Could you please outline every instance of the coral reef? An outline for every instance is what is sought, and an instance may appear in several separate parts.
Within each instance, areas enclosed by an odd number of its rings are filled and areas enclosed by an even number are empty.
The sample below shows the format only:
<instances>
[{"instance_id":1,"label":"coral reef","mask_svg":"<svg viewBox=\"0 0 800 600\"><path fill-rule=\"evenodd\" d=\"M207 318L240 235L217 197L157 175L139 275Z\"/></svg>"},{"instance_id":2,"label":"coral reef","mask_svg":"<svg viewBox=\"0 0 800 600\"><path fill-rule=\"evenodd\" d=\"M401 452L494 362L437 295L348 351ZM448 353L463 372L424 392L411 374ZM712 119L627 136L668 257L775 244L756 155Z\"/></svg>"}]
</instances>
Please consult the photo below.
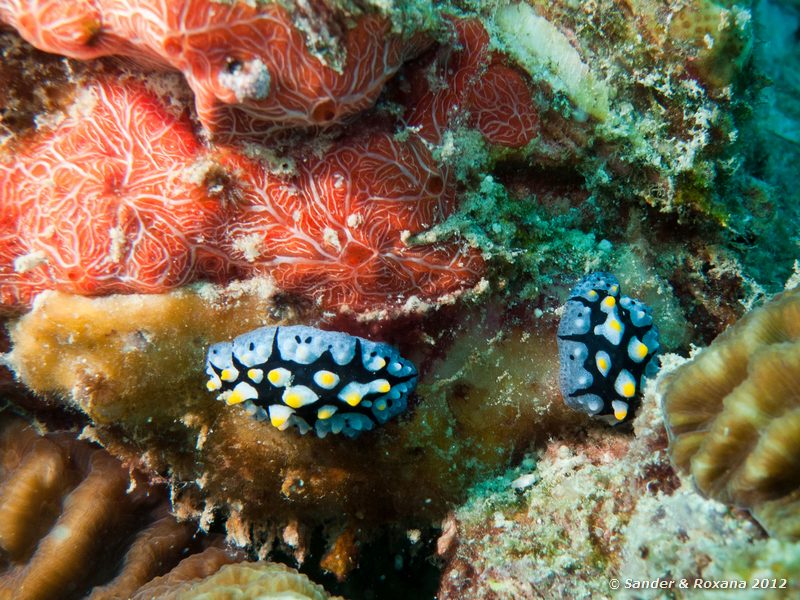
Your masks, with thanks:
<instances>
[{"instance_id":1,"label":"coral reef","mask_svg":"<svg viewBox=\"0 0 800 600\"><path fill-rule=\"evenodd\" d=\"M725 425L759 421L742 435L747 449L709 441L708 451L770 455L769 480L718 473L713 460L689 459L699 435L678 433L672 447L710 497L699 496L668 462L666 437L652 386L620 356L601 348L645 396L602 408L633 424L609 431L560 396L557 321L576 324L568 289L587 272L614 272L622 288L652 310L664 351L706 344L763 298L781 289L797 261L796 5L736 1L0 0L0 312L11 319L4 361L35 398L23 406L49 424L56 411L100 446L65 455L74 434L48 434L34 442L44 459L0 474L9 520L0 519L0 539L15 553L4 575L19 583L31 563L23 554L60 547L51 524L76 515L47 500L106 485L132 523L113 525L115 566L50 578L77 595L225 594L231 579L273 581L269 565L219 568L243 557L215 547L179 560L173 549L216 545L165 515L165 501L139 502L150 482L166 482L171 510L208 532L225 533L249 558L291 559L315 577L356 598L378 581L399 598L436 541L433 531L442 518L440 597L610 596L607 579L779 577L797 568L797 543L768 538L747 513L713 499L748 507L771 533L796 536L796 481L786 478L795 436L792 418L765 419L743 395L767 387L794 400L795 341L762 347L750 361L744 344L729 344L722 366L753 371L753 380L724 391L742 402L720 400L706 415L709 439ZM282 433L261 415L250 385L211 365L211 387L224 386L226 405L209 395L201 366L209 346L264 328L335 332L388 343L416 366L417 390L401 394L403 412L355 439ZM314 372L299 372L291 404L303 405ZM37 528L15 497L50 516ZM346 383L352 364L325 369ZM689 399L681 415L696 415L699 404ZM772 397L772 418L789 407ZM67 484L43 467L72 473ZM91 518L112 518L105 503Z\"/></svg>"},{"instance_id":2,"label":"coral reef","mask_svg":"<svg viewBox=\"0 0 800 600\"><path fill-rule=\"evenodd\" d=\"M720 501L750 509L771 534L794 539L800 538L800 401L800 289L788 291L747 315L685 365L676 370L664 383L662 403L671 442L670 451L677 468L691 474L701 492Z\"/></svg>"},{"instance_id":3,"label":"coral reef","mask_svg":"<svg viewBox=\"0 0 800 600\"><path fill-rule=\"evenodd\" d=\"M725 581L752 587L752 578L787 578L786 588L763 591L763 597L788 597L799 589L797 579L790 575L800 556L798 544L776 547L776 540L767 539L756 525L715 501L699 497L688 481L681 483L672 470L667 451L667 440L653 384L648 386L639 415L633 422L635 437L603 429L591 430L578 437L556 439L501 477L474 487L467 501L446 520L439 543L439 554L446 563L437 598L520 598L525 597L604 598L664 598L665 589L626 589L626 582L671 581L676 594L681 592L676 585L685 578L694 589L695 582ZM621 586L615 592L609 582L615 577ZM756 555L766 559L756 562L749 560Z\"/></svg>"},{"instance_id":4,"label":"coral reef","mask_svg":"<svg viewBox=\"0 0 800 600\"><path fill-rule=\"evenodd\" d=\"M220 4L209 0L119 2L114 0L95 0L90 3L7 0L0 3L0 19L14 27L30 43L44 51L86 60L109 55L123 55L139 60L148 66L163 65L182 71L194 94L198 117L206 127L227 137L243 134L262 135L273 128L330 124L372 105L387 79L411 56L427 44L425 36L413 35L415 31L395 32L389 19L378 14L348 14L321 2L308 2L289 11L282 3L234 1ZM299 20L310 29L304 33Z\"/></svg>"}]
</instances>

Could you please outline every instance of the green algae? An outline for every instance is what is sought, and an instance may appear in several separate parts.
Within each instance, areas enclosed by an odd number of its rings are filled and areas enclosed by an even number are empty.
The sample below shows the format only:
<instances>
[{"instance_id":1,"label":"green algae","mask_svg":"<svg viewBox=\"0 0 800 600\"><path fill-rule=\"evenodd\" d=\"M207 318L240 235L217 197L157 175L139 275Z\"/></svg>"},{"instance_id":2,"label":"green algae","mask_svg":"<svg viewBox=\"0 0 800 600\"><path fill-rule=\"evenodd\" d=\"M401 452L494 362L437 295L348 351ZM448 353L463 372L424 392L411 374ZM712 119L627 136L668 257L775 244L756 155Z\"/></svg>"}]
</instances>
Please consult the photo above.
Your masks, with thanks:
<instances>
[{"instance_id":1,"label":"green algae","mask_svg":"<svg viewBox=\"0 0 800 600\"><path fill-rule=\"evenodd\" d=\"M569 209L560 214L552 214L538 202L534 195L519 199L512 198L507 188L487 173L476 189L465 191L458 211L444 222L428 231L410 239L409 243L429 243L455 235L462 236L472 246L481 250L497 269L498 284L505 287L509 281L523 282L520 288L514 288L513 292L519 300L531 300L539 296L545 287L552 284L558 274L566 272L580 272L584 265L598 262L597 258L603 254L593 233L585 232L576 226L580 219L579 209Z\"/></svg>"}]
</instances>

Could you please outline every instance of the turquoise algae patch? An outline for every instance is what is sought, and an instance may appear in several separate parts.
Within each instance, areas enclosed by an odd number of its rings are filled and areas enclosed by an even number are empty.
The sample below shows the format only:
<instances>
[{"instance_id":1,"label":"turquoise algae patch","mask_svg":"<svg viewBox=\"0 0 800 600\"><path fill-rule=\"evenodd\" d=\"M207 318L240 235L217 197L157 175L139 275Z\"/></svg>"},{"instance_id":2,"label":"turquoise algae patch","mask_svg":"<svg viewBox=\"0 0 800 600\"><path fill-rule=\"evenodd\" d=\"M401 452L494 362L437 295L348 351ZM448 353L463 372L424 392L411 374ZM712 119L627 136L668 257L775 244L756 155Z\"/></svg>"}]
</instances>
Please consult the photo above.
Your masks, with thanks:
<instances>
[{"instance_id":1,"label":"turquoise algae patch","mask_svg":"<svg viewBox=\"0 0 800 600\"><path fill-rule=\"evenodd\" d=\"M409 394L415 389L418 372L411 362L400 356L397 348L339 332L325 331L306 326L261 327L238 337L232 341L214 344L209 348L206 366L208 391L219 392L217 398L229 405L241 405L246 412L258 420L268 419L272 425L282 431L294 426L303 434L313 429L320 438L332 433L354 437L405 411Z\"/></svg>"},{"instance_id":2,"label":"turquoise algae patch","mask_svg":"<svg viewBox=\"0 0 800 600\"><path fill-rule=\"evenodd\" d=\"M619 281L609 273L597 272L587 276L574 287L565 306L558 330L558 341L560 364L560 387L567 406L601 418L612 424L618 424L631 419L639 405L645 378L654 374L658 368L656 357L659 346L659 331L652 318L651 309L640 301L621 295Z\"/></svg>"}]
</instances>

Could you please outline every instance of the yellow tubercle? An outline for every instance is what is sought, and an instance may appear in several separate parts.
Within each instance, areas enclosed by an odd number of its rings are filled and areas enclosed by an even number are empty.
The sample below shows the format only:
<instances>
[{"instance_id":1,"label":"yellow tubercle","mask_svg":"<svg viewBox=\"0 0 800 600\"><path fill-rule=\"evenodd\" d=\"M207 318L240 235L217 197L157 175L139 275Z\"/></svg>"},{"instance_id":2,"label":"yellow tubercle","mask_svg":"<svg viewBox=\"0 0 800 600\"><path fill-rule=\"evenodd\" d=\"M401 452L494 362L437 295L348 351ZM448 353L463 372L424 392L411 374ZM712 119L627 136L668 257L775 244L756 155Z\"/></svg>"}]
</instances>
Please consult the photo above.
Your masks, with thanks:
<instances>
[{"instance_id":1,"label":"yellow tubercle","mask_svg":"<svg viewBox=\"0 0 800 600\"><path fill-rule=\"evenodd\" d=\"M616 299L612 296L607 296L602 302L603 306L607 308L613 308L616 304Z\"/></svg>"},{"instance_id":2,"label":"yellow tubercle","mask_svg":"<svg viewBox=\"0 0 800 600\"><path fill-rule=\"evenodd\" d=\"M622 387L622 395L627 398L633 397L636 391L635 384L631 382L626 382Z\"/></svg>"},{"instance_id":3,"label":"yellow tubercle","mask_svg":"<svg viewBox=\"0 0 800 600\"><path fill-rule=\"evenodd\" d=\"M627 415L627 406L625 409L621 409L615 410L614 414L615 418L619 421L621 421L625 419Z\"/></svg>"},{"instance_id":4,"label":"yellow tubercle","mask_svg":"<svg viewBox=\"0 0 800 600\"><path fill-rule=\"evenodd\" d=\"M295 411L283 405L271 405L268 409L268 414L270 419L270 423L275 427L279 429L283 429L287 425L287 421L291 418Z\"/></svg>"},{"instance_id":5,"label":"yellow tubercle","mask_svg":"<svg viewBox=\"0 0 800 600\"><path fill-rule=\"evenodd\" d=\"M334 374L328 371L320 372L319 378L321 383L325 386L331 386L335 384L336 378Z\"/></svg>"},{"instance_id":6,"label":"yellow tubercle","mask_svg":"<svg viewBox=\"0 0 800 600\"><path fill-rule=\"evenodd\" d=\"M642 343L637 346L636 351L638 358L642 358L646 357L647 353L648 353L649 349L645 344Z\"/></svg>"},{"instance_id":7,"label":"yellow tubercle","mask_svg":"<svg viewBox=\"0 0 800 600\"><path fill-rule=\"evenodd\" d=\"M609 368L608 363L604 358L598 358L597 361L597 365L599 370L601 371L605 371Z\"/></svg>"},{"instance_id":8,"label":"yellow tubercle","mask_svg":"<svg viewBox=\"0 0 800 600\"><path fill-rule=\"evenodd\" d=\"M317 417L320 419L325 420L330 418L336 413L335 409L327 407L323 407L318 410Z\"/></svg>"},{"instance_id":9,"label":"yellow tubercle","mask_svg":"<svg viewBox=\"0 0 800 600\"><path fill-rule=\"evenodd\" d=\"M386 361L382 357L378 357L377 359L376 357L375 364L377 365L377 369L381 369L386 366Z\"/></svg>"},{"instance_id":10,"label":"yellow tubercle","mask_svg":"<svg viewBox=\"0 0 800 600\"><path fill-rule=\"evenodd\" d=\"M222 370L220 377L223 381L234 381L238 374L234 369L227 368Z\"/></svg>"},{"instance_id":11,"label":"yellow tubercle","mask_svg":"<svg viewBox=\"0 0 800 600\"><path fill-rule=\"evenodd\" d=\"M238 391L234 390L230 394L225 400L227 405L233 405L238 404L245 401L245 397Z\"/></svg>"},{"instance_id":12,"label":"yellow tubercle","mask_svg":"<svg viewBox=\"0 0 800 600\"><path fill-rule=\"evenodd\" d=\"M212 391L212 392L217 390L220 389L221 385L219 381L215 379L213 379L208 381L206 385L208 390L208 391Z\"/></svg>"},{"instance_id":13,"label":"yellow tubercle","mask_svg":"<svg viewBox=\"0 0 800 600\"><path fill-rule=\"evenodd\" d=\"M302 399L299 394L295 393L288 393L283 397L285 404L293 408L300 408L303 404Z\"/></svg>"},{"instance_id":14,"label":"yellow tubercle","mask_svg":"<svg viewBox=\"0 0 800 600\"><path fill-rule=\"evenodd\" d=\"M356 392L352 392L348 394L344 398L346 403L353 407L357 406L361 402L362 398L361 395Z\"/></svg>"},{"instance_id":15,"label":"yellow tubercle","mask_svg":"<svg viewBox=\"0 0 800 600\"><path fill-rule=\"evenodd\" d=\"M615 331L617 331L617 332L621 331L621 325L620 321L619 321L615 319L609 321L609 327Z\"/></svg>"},{"instance_id":16,"label":"yellow tubercle","mask_svg":"<svg viewBox=\"0 0 800 600\"><path fill-rule=\"evenodd\" d=\"M383 380L379 385L377 389L379 393L386 393L390 391L391 390L391 386L388 381Z\"/></svg>"},{"instance_id":17,"label":"yellow tubercle","mask_svg":"<svg viewBox=\"0 0 800 600\"><path fill-rule=\"evenodd\" d=\"M280 428L281 426L285 424L289 417L274 415L270 415L270 421L272 425L276 428Z\"/></svg>"},{"instance_id":18,"label":"yellow tubercle","mask_svg":"<svg viewBox=\"0 0 800 600\"><path fill-rule=\"evenodd\" d=\"M270 383L276 386L284 386L289 384L292 378L292 375L290 371L284 368L276 368L269 371L267 375L267 378Z\"/></svg>"}]
</instances>

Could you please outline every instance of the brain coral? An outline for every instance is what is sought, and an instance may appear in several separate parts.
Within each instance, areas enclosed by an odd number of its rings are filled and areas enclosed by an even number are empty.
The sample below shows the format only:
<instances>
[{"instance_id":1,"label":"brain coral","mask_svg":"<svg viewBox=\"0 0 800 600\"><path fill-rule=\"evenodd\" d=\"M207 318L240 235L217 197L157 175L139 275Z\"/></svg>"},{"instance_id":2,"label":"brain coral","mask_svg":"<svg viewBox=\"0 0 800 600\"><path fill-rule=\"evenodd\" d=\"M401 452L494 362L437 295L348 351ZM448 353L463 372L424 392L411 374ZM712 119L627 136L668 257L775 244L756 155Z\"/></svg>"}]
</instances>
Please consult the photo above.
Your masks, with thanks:
<instances>
[{"instance_id":1,"label":"brain coral","mask_svg":"<svg viewBox=\"0 0 800 600\"><path fill-rule=\"evenodd\" d=\"M0 163L0 187L4 200L0 209L0 298L7 309L27 306L37 292L51 288L89 295L123 292L162 292L201 278L219 282L268 272L284 290L318 300L327 308L359 308L406 300L411 296L432 299L477 283L483 268L481 256L454 243L408 247L403 237L429 227L453 209L454 191L418 137L401 142L380 130L341 140L322 156L304 161L295 177L271 175L266 166L231 148L206 149L195 137L186 115L174 114L140 83L106 78L93 82L71 112L53 130L30 138Z\"/></svg>"},{"instance_id":2,"label":"brain coral","mask_svg":"<svg viewBox=\"0 0 800 600\"><path fill-rule=\"evenodd\" d=\"M261 600L326 600L331 597L325 592L323 587L312 582L304 575L284 565L262 561L237 563L223 566L215 573L201 579L190 579L182 581L172 581L167 577L148 585L133 596L131 600L144 600L157 597L162 600L220 600L228 598L257 598Z\"/></svg>"},{"instance_id":3,"label":"brain coral","mask_svg":"<svg viewBox=\"0 0 800 600\"><path fill-rule=\"evenodd\" d=\"M3 563L0 567L0 599L37 600L81 598L91 591L91 600L126 598L150 580L167 572L188 554L192 554L192 562L206 568L242 559L237 553L211 547L195 555L209 539L197 538L196 524L179 522L167 512L168 506L164 490L150 485L107 453L67 432L41 434L25 422L4 412L0 417L0 548L3 553Z\"/></svg>"},{"instance_id":4,"label":"brain coral","mask_svg":"<svg viewBox=\"0 0 800 600\"><path fill-rule=\"evenodd\" d=\"M800 289L788 291L752 312L722 334L693 360L679 368L666 379L663 388L663 408L671 442L670 449L673 461L682 471L691 473L700 491L723 502L749 508L771 534L800 539Z\"/></svg>"},{"instance_id":5,"label":"brain coral","mask_svg":"<svg viewBox=\"0 0 800 600\"><path fill-rule=\"evenodd\" d=\"M112 55L128 56L148 64L165 65L181 71L194 93L198 117L209 129L230 136L238 134L262 134L272 128L329 124L372 105L385 83L405 59L427 45L424 36L402 36L392 32L391 22L377 14L337 14L324 2L302 3L307 15L295 6L295 16L281 3L236 1L220 3L209 0L139 0L135 1L101 0L83 2L3 0L0 4L0 19L15 27L24 38L39 49L80 59ZM316 45L327 51L326 57L314 52ZM312 29L305 34L294 19ZM349 20L353 26L336 25ZM327 23L339 31L329 32Z\"/></svg>"}]
</instances>

